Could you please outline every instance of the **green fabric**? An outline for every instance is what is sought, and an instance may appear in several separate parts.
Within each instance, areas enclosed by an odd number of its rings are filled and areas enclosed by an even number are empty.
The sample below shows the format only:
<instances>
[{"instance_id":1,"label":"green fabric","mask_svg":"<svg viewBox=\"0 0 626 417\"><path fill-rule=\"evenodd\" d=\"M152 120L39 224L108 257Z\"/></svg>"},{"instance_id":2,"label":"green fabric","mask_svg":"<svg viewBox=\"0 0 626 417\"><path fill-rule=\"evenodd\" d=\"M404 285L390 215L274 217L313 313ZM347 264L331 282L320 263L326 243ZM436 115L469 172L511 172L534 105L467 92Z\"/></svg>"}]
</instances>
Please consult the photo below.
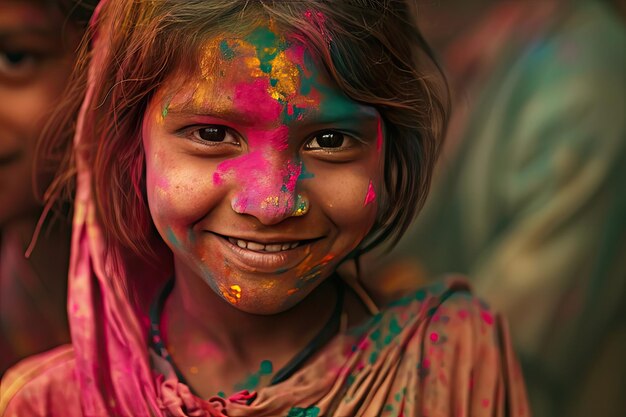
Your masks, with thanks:
<instances>
[{"instance_id":1,"label":"green fabric","mask_svg":"<svg viewBox=\"0 0 626 417\"><path fill-rule=\"evenodd\" d=\"M577 384L587 371L599 345L617 325L623 325L626 275L626 33L623 23L599 2L582 1L520 42L520 32L513 30L497 65L491 68L486 82L473 86L468 102L469 112L458 147L444 157L445 167L437 178L426 208L397 248L396 254L417 259L433 277L446 272L468 273L477 292L510 319L514 341L524 364L531 395L534 389L540 390L555 414L576 393Z\"/></svg>"}]
</instances>

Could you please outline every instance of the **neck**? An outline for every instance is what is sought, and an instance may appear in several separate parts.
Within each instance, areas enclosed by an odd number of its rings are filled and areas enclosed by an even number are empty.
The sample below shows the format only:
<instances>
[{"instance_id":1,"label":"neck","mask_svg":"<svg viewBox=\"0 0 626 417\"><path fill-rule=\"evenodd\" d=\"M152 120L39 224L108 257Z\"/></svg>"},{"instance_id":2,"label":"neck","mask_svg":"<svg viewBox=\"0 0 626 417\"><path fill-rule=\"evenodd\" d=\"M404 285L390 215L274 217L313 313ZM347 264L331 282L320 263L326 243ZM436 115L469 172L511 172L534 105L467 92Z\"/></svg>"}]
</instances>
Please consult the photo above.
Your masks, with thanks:
<instances>
[{"instance_id":1,"label":"neck","mask_svg":"<svg viewBox=\"0 0 626 417\"><path fill-rule=\"evenodd\" d=\"M320 285L300 303L287 311L272 315L259 315L243 312L222 299L199 277L177 263L177 278L171 294L165 304L161 319L164 339L177 366L192 386L202 395L210 396L221 390L230 390L257 370L262 361L271 361L274 373L281 368L308 344L311 339L323 328L330 318L337 301L336 285L328 280ZM212 386L206 381L224 381L220 386ZM186 371L194 368L193 372Z\"/></svg>"}]
</instances>

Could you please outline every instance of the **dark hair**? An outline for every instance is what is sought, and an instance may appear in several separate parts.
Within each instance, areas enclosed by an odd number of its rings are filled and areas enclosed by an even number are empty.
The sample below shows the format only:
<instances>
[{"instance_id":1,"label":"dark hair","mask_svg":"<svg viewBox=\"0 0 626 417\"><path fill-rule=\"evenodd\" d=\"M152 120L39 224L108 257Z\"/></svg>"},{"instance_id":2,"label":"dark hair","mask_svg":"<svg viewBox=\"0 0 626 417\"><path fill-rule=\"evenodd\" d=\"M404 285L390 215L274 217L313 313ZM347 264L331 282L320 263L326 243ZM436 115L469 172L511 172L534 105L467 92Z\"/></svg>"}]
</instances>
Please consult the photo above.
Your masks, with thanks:
<instances>
[{"instance_id":1,"label":"dark hair","mask_svg":"<svg viewBox=\"0 0 626 417\"><path fill-rule=\"evenodd\" d=\"M95 51L83 45L82 60L64 103L60 108L42 143L41 154L63 164L47 194L49 205L64 190L71 190L74 172L71 141L74 130L74 118L84 96L89 62L95 54L103 54L92 81L95 90L86 117L86 153L93 175L92 190L108 248L129 248L141 255L151 254L150 239L154 231L144 195L144 159L141 137L142 120L149 100L167 78L180 71L196 72L202 44L211 37L228 32L237 33L250 29L263 18L272 20L273 24L303 38L326 68L332 80L352 99L375 107L383 117L386 139L384 197L375 226L360 248L365 251L388 240L396 242L422 206L429 189L433 167L438 155L448 116L448 100L446 84L429 48L416 27L417 10L412 0L353 0L259 1L229 0L217 1L195 0L107 0L94 26L97 38Z\"/></svg>"}]
</instances>

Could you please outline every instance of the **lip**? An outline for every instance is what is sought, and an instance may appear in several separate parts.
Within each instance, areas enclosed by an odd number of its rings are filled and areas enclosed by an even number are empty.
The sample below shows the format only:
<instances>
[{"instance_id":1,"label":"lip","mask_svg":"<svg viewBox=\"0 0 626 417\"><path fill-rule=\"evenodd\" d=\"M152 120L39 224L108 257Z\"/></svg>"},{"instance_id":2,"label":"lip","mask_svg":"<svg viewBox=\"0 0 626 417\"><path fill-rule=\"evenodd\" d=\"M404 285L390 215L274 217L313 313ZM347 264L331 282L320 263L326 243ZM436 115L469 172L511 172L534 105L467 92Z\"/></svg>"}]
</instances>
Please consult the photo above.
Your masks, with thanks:
<instances>
[{"instance_id":1,"label":"lip","mask_svg":"<svg viewBox=\"0 0 626 417\"><path fill-rule=\"evenodd\" d=\"M256 238L246 239L238 237L234 238L268 244L276 243L299 242L304 242L294 248L278 252L261 252L239 247L228 240L228 236L212 233L212 234L226 250L225 252L227 259L241 269L249 272L272 273L276 273L281 270L286 270L294 268L305 260L311 252L311 246L321 238L304 240L299 241L291 239L262 239Z\"/></svg>"}]
</instances>

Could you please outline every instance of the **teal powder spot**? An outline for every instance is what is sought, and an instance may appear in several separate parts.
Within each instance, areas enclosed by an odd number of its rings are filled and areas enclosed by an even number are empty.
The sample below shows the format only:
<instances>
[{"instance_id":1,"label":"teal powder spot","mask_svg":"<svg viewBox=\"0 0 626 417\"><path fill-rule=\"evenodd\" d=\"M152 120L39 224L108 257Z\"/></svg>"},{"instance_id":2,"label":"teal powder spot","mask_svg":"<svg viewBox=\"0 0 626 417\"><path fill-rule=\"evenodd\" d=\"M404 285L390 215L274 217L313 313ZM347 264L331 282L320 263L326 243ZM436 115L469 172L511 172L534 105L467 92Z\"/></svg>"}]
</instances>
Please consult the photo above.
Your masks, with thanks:
<instances>
[{"instance_id":1,"label":"teal powder spot","mask_svg":"<svg viewBox=\"0 0 626 417\"><path fill-rule=\"evenodd\" d=\"M393 412L394 410L394 406L391 404L386 404L384 408L384 411L387 412Z\"/></svg>"},{"instance_id":2,"label":"teal powder spot","mask_svg":"<svg viewBox=\"0 0 626 417\"><path fill-rule=\"evenodd\" d=\"M394 337L394 336L390 334L386 336L383 342L385 346L389 345L392 341Z\"/></svg>"},{"instance_id":3,"label":"teal powder spot","mask_svg":"<svg viewBox=\"0 0 626 417\"><path fill-rule=\"evenodd\" d=\"M320 414L320 409L316 406L311 406L313 407L302 408L298 407L294 407L290 409L287 417L316 417Z\"/></svg>"},{"instance_id":4,"label":"teal powder spot","mask_svg":"<svg viewBox=\"0 0 626 417\"><path fill-rule=\"evenodd\" d=\"M370 338L372 341L376 341L380 339L381 334L380 329L377 329L370 334Z\"/></svg>"},{"instance_id":5,"label":"teal powder spot","mask_svg":"<svg viewBox=\"0 0 626 417\"><path fill-rule=\"evenodd\" d=\"M283 123L287 124L287 123L299 120L303 117L307 110L294 105L290 106L292 107L284 106L283 107L281 118Z\"/></svg>"},{"instance_id":6,"label":"teal powder spot","mask_svg":"<svg viewBox=\"0 0 626 417\"><path fill-rule=\"evenodd\" d=\"M285 50L287 45L278 38L278 36L267 27L259 27L252 32L245 40L256 48L256 55L260 62L259 68L265 73L270 73L272 69L272 62L278 54L280 52Z\"/></svg>"},{"instance_id":7,"label":"teal powder spot","mask_svg":"<svg viewBox=\"0 0 626 417\"><path fill-rule=\"evenodd\" d=\"M301 166L301 170L300 174L298 178L298 181L302 180L311 179L315 177L313 173L307 171L305 165L302 161Z\"/></svg>"},{"instance_id":8,"label":"teal powder spot","mask_svg":"<svg viewBox=\"0 0 626 417\"><path fill-rule=\"evenodd\" d=\"M222 391L221 391L217 393L217 397L218 396L222 398L226 398L226 394Z\"/></svg>"},{"instance_id":9,"label":"teal powder spot","mask_svg":"<svg viewBox=\"0 0 626 417\"><path fill-rule=\"evenodd\" d=\"M351 374L347 377L346 382L346 383L348 387L352 386L356 379L354 375Z\"/></svg>"},{"instance_id":10,"label":"teal powder spot","mask_svg":"<svg viewBox=\"0 0 626 417\"><path fill-rule=\"evenodd\" d=\"M270 80L270 84L273 88L274 87L277 85L278 81L277 79L271 78Z\"/></svg>"},{"instance_id":11,"label":"teal powder spot","mask_svg":"<svg viewBox=\"0 0 626 417\"><path fill-rule=\"evenodd\" d=\"M195 239L196 239L195 235L192 229L188 229L187 236L187 238L190 244L192 245L195 243Z\"/></svg>"},{"instance_id":12,"label":"teal powder spot","mask_svg":"<svg viewBox=\"0 0 626 417\"><path fill-rule=\"evenodd\" d=\"M372 364L374 364L376 361L378 357L378 353L377 351L373 351L370 355L369 359L369 363Z\"/></svg>"},{"instance_id":13,"label":"teal powder spot","mask_svg":"<svg viewBox=\"0 0 626 417\"><path fill-rule=\"evenodd\" d=\"M173 245L178 248L181 247L181 244L179 240L172 229L170 228L168 228L166 233L168 241Z\"/></svg>"},{"instance_id":14,"label":"teal powder spot","mask_svg":"<svg viewBox=\"0 0 626 417\"><path fill-rule=\"evenodd\" d=\"M415 294L415 299L418 301L422 301L426 299L427 293L426 289L419 289Z\"/></svg>"},{"instance_id":15,"label":"teal powder spot","mask_svg":"<svg viewBox=\"0 0 626 417\"><path fill-rule=\"evenodd\" d=\"M222 57L226 59L226 60L230 60L234 58L236 54L234 50L229 46L227 41L223 39L220 43L219 47Z\"/></svg>"},{"instance_id":16,"label":"teal powder spot","mask_svg":"<svg viewBox=\"0 0 626 417\"><path fill-rule=\"evenodd\" d=\"M391 334L395 336L396 335L400 334L402 330L402 327L400 326L396 317L393 317L390 322L389 325L389 330Z\"/></svg>"},{"instance_id":17,"label":"teal powder spot","mask_svg":"<svg viewBox=\"0 0 626 417\"><path fill-rule=\"evenodd\" d=\"M263 360L260 365L260 369L259 373L262 375L268 375L272 373L273 371L273 366L272 362L268 360Z\"/></svg>"},{"instance_id":18,"label":"teal powder spot","mask_svg":"<svg viewBox=\"0 0 626 417\"><path fill-rule=\"evenodd\" d=\"M394 396L394 400L397 402L400 402L402 398L402 394L400 393L396 393L395 398Z\"/></svg>"}]
</instances>

